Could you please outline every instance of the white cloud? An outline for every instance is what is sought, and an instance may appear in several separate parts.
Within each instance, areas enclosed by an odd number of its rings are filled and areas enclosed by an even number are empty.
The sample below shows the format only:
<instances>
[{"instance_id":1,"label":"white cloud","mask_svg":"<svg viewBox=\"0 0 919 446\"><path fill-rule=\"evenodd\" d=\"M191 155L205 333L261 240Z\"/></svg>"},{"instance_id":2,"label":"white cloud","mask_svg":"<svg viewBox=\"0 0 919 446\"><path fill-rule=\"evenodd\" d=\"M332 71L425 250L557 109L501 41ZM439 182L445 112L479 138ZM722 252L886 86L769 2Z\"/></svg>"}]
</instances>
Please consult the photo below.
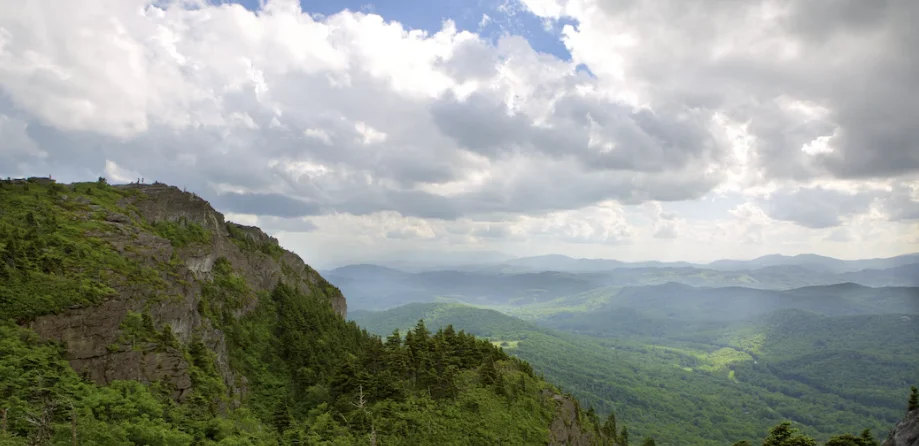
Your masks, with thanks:
<instances>
[{"instance_id":1,"label":"white cloud","mask_svg":"<svg viewBox=\"0 0 919 446\"><path fill-rule=\"evenodd\" d=\"M257 215L252 214L248 214L226 213L224 216L225 220L244 225L249 226L257 226L259 223L259 219Z\"/></svg>"},{"instance_id":2,"label":"white cloud","mask_svg":"<svg viewBox=\"0 0 919 446\"><path fill-rule=\"evenodd\" d=\"M320 128L308 128L304 130L304 135L308 137L315 138L321 141L327 145L329 145L332 143L331 138L328 133L324 130Z\"/></svg>"},{"instance_id":3,"label":"white cloud","mask_svg":"<svg viewBox=\"0 0 919 446\"><path fill-rule=\"evenodd\" d=\"M863 12L855 2L828 18L804 3L758 2L729 6L723 2L613 2L596 0L509 0L503 3L504 18L483 16L479 26L496 25L508 33L493 42L446 21L440 30L412 30L377 14L346 12L321 17L303 11L296 0L270 0L257 14L238 5L130 0L88 0L77 3L36 0L0 11L0 165L7 175L48 174L78 180L102 171L113 180L132 181L141 175L193 189L235 218L267 226L304 251L359 256L368 250L498 248L522 254L559 250L575 255L706 260L714 256L747 257L755 253L813 251L844 254L857 243L865 256L883 256L918 248L910 232L917 217L916 85L894 60L913 57L905 33L915 2L895 0ZM554 28L564 18L575 20L560 31L572 61L534 50L513 21L524 6ZM728 210L699 202L719 194L746 200ZM575 69L586 64L594 78Z\"/></svg>"},{"instance_id":4,"label":"white cloud","mask_svg":"<svg viewBox=\"0 0 919 446\"><path fill-rule=\"evenodd\" d=\"M653 237L663 239L675 239L680 235L681 227L686 225L685 220L677 217L677 215L671 212L665 212L660 202L653 201L642 204L644 214L652 221L651 233Z\"/></svg>"},{"instance_id":5,"label":"white cloud","mask_svg":"<svg viewBox=\"0 0 919 446\"><path fill-rule=\"evenodd\" d=\"M363 144L367 145L381 143L386 141L388 135L385 133L375 129L362 122L358 122L355 126L355 128L362 137Z\"/></svg>"},{"instance_id":6,"label":"white cloud","mask_svg":"<svg viewBox=\"0 0 919 446\"><path fill-rule=\"evenodd\" d=\"M480 29L483 28L488 25L491 21L491 17L487 14L483 14L481 19L479 22L478 26Z\"/></svg>"},{"instance_id":7,"label":"white cloud","mask_svg":"<svg viewBox=\"0 0 919 446\"><path fill-rule=\"evenodd\" d=\"M0 161L5 157L12 157L14 153L24 155L28 157L47 158L47 153L39 147L37 143L28 135L27 122L17 118L4 115L0 115L0 137L4 141L0 148Z\"/></svg>"},{"instance_id":8,"label":"white cloud","mask_svg":"<svg viewBox=\"0 0 919 446\"><path fill-rule=\"evenodd\" d=\"M141 174L135 171L124 168L112 161L106 159L105 166L105 172L106 178L111 180L112 182L123 183L139 182L143 179Z\"/></svg>"}]
</instances>

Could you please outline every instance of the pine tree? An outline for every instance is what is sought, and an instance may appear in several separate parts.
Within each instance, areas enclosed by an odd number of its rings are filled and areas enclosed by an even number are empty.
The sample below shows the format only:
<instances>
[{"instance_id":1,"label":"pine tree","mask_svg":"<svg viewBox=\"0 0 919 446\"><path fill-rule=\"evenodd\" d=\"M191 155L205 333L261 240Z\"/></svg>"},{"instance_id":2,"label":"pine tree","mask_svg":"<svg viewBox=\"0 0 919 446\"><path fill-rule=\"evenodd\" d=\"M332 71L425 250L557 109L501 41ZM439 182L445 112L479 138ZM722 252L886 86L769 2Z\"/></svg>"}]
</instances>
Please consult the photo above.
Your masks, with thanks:
<instances>
[{"instance_id":1,"label":"pine tree","mask_svg":"<svg viewBox=\"0 0 919 446\"><path fill-rule=\"evenodd\" d=\"M656 446L656 443L654 439L650 437L646 437L643 442L642 445L643 446Z\"/></svg>"},{"instance_id":2,"label":"pine tree","mask_svg":"<svg viewBox=\"0 0 919 446\"><path fill-rule=\"evenodd\" d=\"M291 421L290 413L287 405L283 402L278 402L274 409L274 412L272 418L272 423L278 432L282 433L290 427Z\"/></svg>"},{"instance_id":3,"label":"pine tree","mask_svg":"<svg viewBox=\"0 0 919 446\"><path fill-rule=\"evenodd\" d=\"M908 403L908 411L912 411L918 409L919 409L919 391L916 386L911 386L911 392L910 397Z\"/></svg>"},{"instance_id":4,"label":"pine tree","mask_svg":"<svg viewBox=\"0 0 919 446\"><path fill-rule=\"evenodd\" d=\"M614 440L614 444L618 434L618 430L616 417L614 412L610 412L602 428L602 433L606 438Z\"/></svg>"},{"instance_id":5,"label":"pine tree","mask_svg":"<svg viewBox=\"0 0 919 446\"><path fill-rule=\"evenodd\" d=\"M498 379L498 372L493 361L487 361L480 367L480 378L483 384L487 385L491 385L495 383Z\"/></svg>"},{"instance_id":6,"label":"pine tree","mask_svg":"<svg viewBox=\"0 0 919 446\"><path fill-rule=\"evenodd\" d=\"M861 434L860 437L862 444L861 446L879 446L879 442L875 439L874 439L870 429L864 429Z\"/></svg>"},{"instance_id":7,"label":"pine tree","mask_svg":"<svg viewBox=\"0 0 919 446\"><path fill-rule=\"evenodd\" d=\"M587 418L589 419L594 428L599 435L601 427L600 425L599 419L596 413L595 408L591 405L588 409L586 413ZM517 389L520 390L521 388L520 383L524 380L523 375L519 375L519 379L517 385Z\"/></svg>"},{"instance_id":8,"label":"pine tree","mask_svg":"<svg viewBox=\"0 0 919 446\"><path fill-rule=\"evenodd\" d=\"M425 324L423 319L420 319L415 326L414 331L415 336L418 341L427 341L430 336L430 332L427 328Z\"/></svg>"},{"instance_id":9,"label":"pine tree","mask_svg":"<svg viewBox=\"0 0 919 446\"><path fill-rule=\"evenodd\" d=\"M770 431L770 435L763 441L763 446L817 446L816 441L809 437L799 434L797 429L791 427L791 423L786 421L774 427Z\"/></svg>"},{"instance_id":10,"label":"pine tree","mask_svg":"<svg viewBox=\"0 0 919 446\"><path fill-rule=\"evenodd\" d=\"M619 445L622 446L628 446L629 444L629 433L627 429L627 427L623 426L619 438Z\"/></svg>"},{"instance_id":11,"label":"pine tree","mask_svg":"<svg viewBox=\"0 0 919 446\"><path fill-rule=\"evenodd\" d=\"M828 440L825 446L879 446L879 443L872 438L869 431L867 438L865 435L865 431L860 438L850 434L845 434L833 437Z\"/></svg>"},{"instance_id":12,"label":"pine tree","mask_svg":"<svg viewBox=\"0 0 919 446\"><path fill-rule=\"evenodd\" d=\"M386 339L385 345L388 350L392 350L401 347L402 339L399 330L395 329L391 335Z\"/></svg>"}]
</instances>

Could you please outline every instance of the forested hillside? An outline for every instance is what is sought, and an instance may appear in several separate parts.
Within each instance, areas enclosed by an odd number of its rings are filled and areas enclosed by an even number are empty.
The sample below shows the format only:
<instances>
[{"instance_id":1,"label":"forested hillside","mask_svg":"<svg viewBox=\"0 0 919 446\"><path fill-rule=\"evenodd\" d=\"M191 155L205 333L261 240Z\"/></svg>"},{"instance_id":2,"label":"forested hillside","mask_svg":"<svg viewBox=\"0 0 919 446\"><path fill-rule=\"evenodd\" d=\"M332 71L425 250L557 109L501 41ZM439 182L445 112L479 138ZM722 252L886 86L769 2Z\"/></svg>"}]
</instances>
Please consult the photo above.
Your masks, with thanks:
<instances>
[{"instance_id":1,"label":"forested hillside","mask_svg":"<svg viewBox=\"0 0 919 446\"><path fill-rule=\"evenodd\" d=\"M915 355L919 332L899 316L851 316L835 318L795 310L774 314L750 324L652 319L637 311L624 311L615 319L594 318L596 311L583 312L585 326L595 334L609 326L609 336L588 336L565 333L489 310L453 304L413 304L382 312L355 311L349 316L370 331L385 333L396 327L408 327L420 317L433 327L449 324L488 338L509 352L529 361L541 373L602 413L612 412L637 436L652 436L663 444L730 444L739 439L763 438L778 423L792 419L804 434L824 441L841 432L859 432L866 427L883 436L902 415L905 388L917 379L919 357Z\"/></svg>"},{"instance_id":2,"label":"forested hillside","mask_svg":"<svg viewBox=\"0 0 919 446\"><path fill-rule=\"evenodd\" d=\"M63 185L46 180L0 182L0 435L0 444L198 445L291 444L438 444L564 444L575 439L585 444L604 441L599 421L532 372L531 366L464 332L447 328L431 332L420 322L405 336L378 337L343 319L346 304L340 292L299 259L256 228L228 223L202 199L163 184L112 186L103 181Z\"/></svg>"}]
</instances>

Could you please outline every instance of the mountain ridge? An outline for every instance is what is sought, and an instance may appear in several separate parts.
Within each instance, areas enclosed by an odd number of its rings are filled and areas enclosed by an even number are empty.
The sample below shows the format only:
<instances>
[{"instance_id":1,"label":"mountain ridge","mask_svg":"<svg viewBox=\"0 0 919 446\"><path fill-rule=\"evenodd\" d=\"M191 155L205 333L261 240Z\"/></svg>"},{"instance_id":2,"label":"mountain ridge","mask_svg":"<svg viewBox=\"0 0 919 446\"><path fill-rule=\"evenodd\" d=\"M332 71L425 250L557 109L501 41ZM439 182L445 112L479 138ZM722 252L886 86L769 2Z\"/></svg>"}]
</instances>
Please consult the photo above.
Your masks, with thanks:
<instances>
[{"instance_id":1,"label":"mountain ridge","mask_svg":"<svg viewBox=\"0 0 919 446\"><path fill-rule=\"evenodd\" d=\"M531 366L501 352L489 343L451 329L431 332L420 322L405 339L382 339L343 319L349 307L341 291L259 228L231 223L200 197L161 183L110 185L102 178L95 182L65 184L35 178L0 182L0 410L0 443L6 445L63 443L181 445L252 444L443 444L453 437L480 444L593 444L603 438L596 420L586 416L576 401L532 373Z\"/></svg>"},{"instance_id":2,"label":"mountain ridge","mask_svg":"<svg viewBox=\"0 0 919 446\"><path fill-rule=\"evenodd\" d=\"M746 260L732 259L719 259L708 262L668 261L623 261L614 259L573 257L562 254L551 254L517 257L507 256L500 260L490 260L484 256L476 261L439 262L435 260L427 262L414 262L370 261L369 263L409 273L444 270L482 272L486 271L515 273L554 270L562 272L603 272L615 269L636 268L685 268L710 269L718 271L754 271L766 268L795 266L805 267L814 272L848 273L869 269L887 269L912 264L919 264L919 252L889 257L846 260L815 254L784 255L780 254L769 254ZM323 269L323 271L331 271L354 263Z\"/></svg>"},{"instance_id":3,"label":"mountain ridge","mask_svg":"<svg viewBox=\"0 0 919 446\"><path fill-rule=\"evenodd\" d=\"M344 267L324 272L325 277L347 292L356 309L383 309L407 303L451 299L477 305L528 304L570 296L608 287L634 287L678 283L698 287L782 290L850 283L873 287L906 287L919 286L919 263L882 270L866 270L850 273L821 273L794 265L772 266L750 271L722 271L699 269L692 267L647 267L619 268L607 271L581 272L546 271L510 272L498 270L450 270L409 272L383 267Z\"/></svg>"}]
</instances>

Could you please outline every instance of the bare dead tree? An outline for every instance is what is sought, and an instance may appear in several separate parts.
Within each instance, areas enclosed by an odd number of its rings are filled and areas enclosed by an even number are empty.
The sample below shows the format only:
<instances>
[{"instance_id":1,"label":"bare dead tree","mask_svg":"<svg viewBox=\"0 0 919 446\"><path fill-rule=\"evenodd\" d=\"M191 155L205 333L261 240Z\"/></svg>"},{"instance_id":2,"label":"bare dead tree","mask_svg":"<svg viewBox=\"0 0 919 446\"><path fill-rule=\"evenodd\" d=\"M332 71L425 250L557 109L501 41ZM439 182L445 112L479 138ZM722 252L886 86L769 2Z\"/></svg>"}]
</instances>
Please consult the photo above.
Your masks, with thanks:
<instances>
[{"instance_id":1,"label":"bare dead tree","mask_svg":"<svg viewBox=\"0 0 919 446\"><path fill-rule=\"evenodd\" d=\"M359 385L359 394L358 398L357 403L353 402L351 404L363 411L366 403L364 399L362 388L362 385Z\"/></svg>"},{"instance_id":2,"label":"bare dead tree","mask_svg":"<svg viewBox=\"0 0 919 446\"><path fill-rule=\"evenodd\" d=\"M359 392L357 402L350 403L363 412L366 417L370 419L371 429L371 433L369 434L370 442L371 446L377 446L377 436L372 418L366 409L366 401L363 394L362 385L359 385Z\"/></svg>"},{"instance_id":3,"label":"bare dead tree","mask_svg":"<svg viewBox=\"0 0 919 446\"><path fill-rule=\"evenodd\" d=\"M72 446L77 446L78 442L77 441L77 416L75 408L72 402L70 402L71 416L71 432Z\"/></svg>"},{"instance_id":4,"label":"bare dead tree","mask_svg":"<svg viewBox=\"0 0 919 446\"><path fill-rule=\"evenodd\" d=\"M348 428L349 429L350 429L350 425L349 421L345 418L343 414L339 412L338 414L346 424Z\"/></svg>"},{"instance_id":5,"label":"bare dead tree","mask_svg":"<svg viewBox=\"0 0 919 446\"><path fill-rule=\"evenodd\" d=\"M53 400L46 401L42 408L40 413L36 415L29 414L24 417L25 421L35 426L36 430L29 440L29 444L36 446L48 444L51 438L53 432L52 428L54 409L55 411L55 404Z\"/></svg>"}]
</instances>

